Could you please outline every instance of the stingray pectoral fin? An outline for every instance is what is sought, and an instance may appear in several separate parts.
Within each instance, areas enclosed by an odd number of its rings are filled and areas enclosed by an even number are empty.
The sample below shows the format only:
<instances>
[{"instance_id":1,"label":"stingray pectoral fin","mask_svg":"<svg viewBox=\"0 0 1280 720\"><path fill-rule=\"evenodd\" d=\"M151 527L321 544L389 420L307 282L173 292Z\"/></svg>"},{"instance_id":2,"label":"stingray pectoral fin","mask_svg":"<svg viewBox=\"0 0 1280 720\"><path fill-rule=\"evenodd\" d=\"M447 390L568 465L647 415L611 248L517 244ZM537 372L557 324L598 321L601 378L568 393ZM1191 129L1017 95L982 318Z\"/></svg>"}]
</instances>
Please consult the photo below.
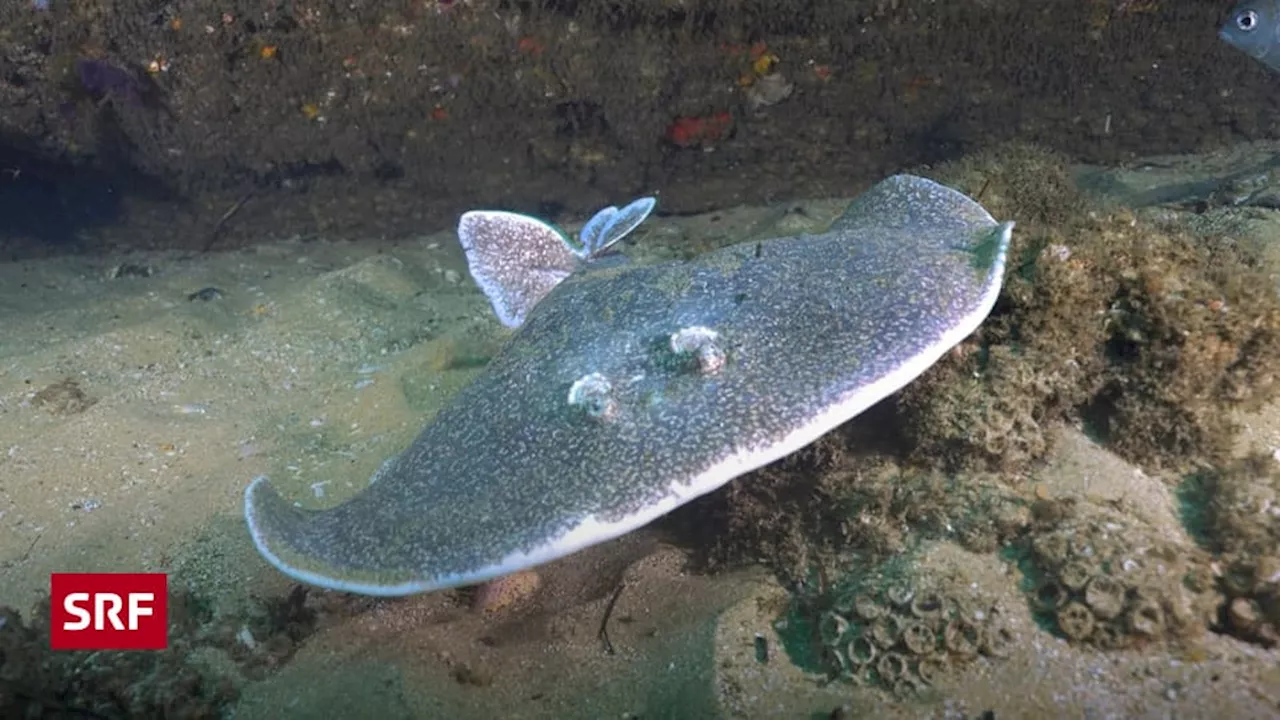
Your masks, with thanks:
<instances>
[{"instance_id":1,"label":"stingray pectoral fin","mask_svg":"<svg viewBox=\"0 0 1280 720\"><path fill-rule=\"evenodd\" d=\"M463 512L405 510L404 487L387 488L400 476L375 482L342 505L320 511L299 508L277 492L264 475L254 479L245 491L244 515L252 539L259 553L282 573L304 583L334 590L377 596L400 596L484 582L567 554L596 541L597 526L591 523L546 536L534 532L532 538L512 537L490 522Z\"/></svg>"},{"instance_id":2,"label":"stingray pectoral fin","mask_svg":"<svg viewBox=\"0 0 1280 720\"><path fill-rule=\"evenodd\" d=\"M1007 255L1015 225L1014 221L1004 221L988 231L978 233L977 240L970 248L973 268L987 272L994 287L989 288L988 292L993 298L999 294L1007 261Z\"/></svg>"},{"instance_id":3,"label":"stingray pectoral fin","mask_svg":"<svg viewBox=\"0 0 1280 720\"><path fill-rule=\"evenodd\" d=\"M417 589L431 584L421 582L416 573L406 569L393 571L358 566L354 563L337 564L324 549L344 540L342 536L346 531L340 517L344 507L322 510L310 510L297 507L280 495L264 476L259 476L246 488L244 513L251 537L260 554L271 564L286 575L309 584L330 589L374 595L393 596L406 594L406 587Z\"/></svg>"},{"instance_id":4,"label":"stingray pectoral fin","mask_svg":"<svg viewBox=\"0 0 1280 720\"><path fill-rule=\"evenodd\" d=\"M307 569L311 564L297 552L290 540L304 533L309 522L318 512L299 508L285 500L269 482L267 476L257 476L246 489L244 499L244 513L251 537L260 554L279 570L295 578L310 581L306 576L313 572Z\"/></svg>"}]
</instances>

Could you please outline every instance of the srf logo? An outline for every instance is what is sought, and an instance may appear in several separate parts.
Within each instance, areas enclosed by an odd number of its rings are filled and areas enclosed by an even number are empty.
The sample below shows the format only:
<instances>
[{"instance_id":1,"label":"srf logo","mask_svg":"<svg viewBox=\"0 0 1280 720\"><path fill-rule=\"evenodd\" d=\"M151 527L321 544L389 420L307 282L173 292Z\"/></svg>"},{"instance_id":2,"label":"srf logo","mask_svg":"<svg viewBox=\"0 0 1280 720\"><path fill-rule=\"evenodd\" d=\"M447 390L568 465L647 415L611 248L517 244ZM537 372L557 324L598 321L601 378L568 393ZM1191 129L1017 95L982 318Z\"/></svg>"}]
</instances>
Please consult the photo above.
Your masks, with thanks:
<instances>
[{"instance_id":1,"label":"srf logo","mask_svg":"<svg viewBox=\"0 0 1280 720\"><path fill-rule=\"evenodd\" d=\"M50 581L51 620L50 642L52 650L159 650L167 648L167 575L162 573L52 573Z\"/></svg>"}]
</instances>

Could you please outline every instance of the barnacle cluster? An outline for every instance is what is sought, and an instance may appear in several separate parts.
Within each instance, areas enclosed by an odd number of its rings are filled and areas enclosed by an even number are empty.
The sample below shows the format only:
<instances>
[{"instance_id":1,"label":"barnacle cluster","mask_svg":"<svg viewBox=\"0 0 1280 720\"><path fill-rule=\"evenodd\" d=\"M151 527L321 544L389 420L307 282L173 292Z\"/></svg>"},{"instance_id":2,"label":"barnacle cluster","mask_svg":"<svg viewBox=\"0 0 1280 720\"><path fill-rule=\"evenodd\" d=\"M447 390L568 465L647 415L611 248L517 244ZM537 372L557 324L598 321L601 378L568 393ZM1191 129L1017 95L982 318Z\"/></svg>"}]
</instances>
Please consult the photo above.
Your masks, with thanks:
<instances>
[{"instance_id":1,"label":"barnacle cluster","mask_svg":"<svg viewBox=\"0 0 1280 720\"><path fill-rule=\"evenodd\" d=\"M1232 458L1240 428L1234 413L1255 411L1280 398L1280 305L1267 256L1228 234L1196 235L1172 223L1155 221L1122 209L1103 213L1078 191L1067 161L1030 146L1014 144L967 158L930 175L979 199L994 216L1019 218L1010 257L1020 259L1009 273L997 307L975 335L906 388L898 398L913 462L955 470L1021 471L1050 453L1056 440L1054 429L1063 421L1087 424L1111 451L1144 468L1192 469L1220 465Z\"/></svg>"},{"instance_id":2,"label":"barnacle cluster","mask_svg":"<svg viewBox=\"0 0 1280 720\"><path fill-rule=\"evenodd\" d=\"M1225 565L1220 583L1227 598L1222 615L1225 632L1243 640L1269 647L1280 645L1280 557L1267 556L1258 558L1239 558Z\"/></svg>"},{"instance_id":3,"label":"barnacle cluster","mask_svg":"<svg viewBox=\"0 0 1280 720\"><path fill-rule=\"evenodd\" d=\"M1240 639L1270 647L1280 645L1280 465L1271 453L1255 453L1226 466L1193 478L1183 485L1183 499L1191 507L1198 508L1193 529L1208 548L1216 554L1220 587L1226 598L1220 618L1224 631Z\"/></svg>"},{"instance_id":4,"label":"barnacle cluster","mask_svg":"<svg viewBox=\"0 0 1280 720\"><path fill-rule=\"evenodd\" d=\"M859 591L841 595L821 617L818 631L830 669L840 678L861 685L880 687L900 697L913 695L950 667L966 663L979 656L1003 657L1013 642L1012 632L1005 626L998 608L993 604L900 582L879 591Z\"/></svg>"},{"instance_id":5,"label":"barnacle cluster","mask_svg":"<svg viewBox=\"0 0 1280 720\"><path fill-rule=\"evenodd\" d=\"M1193 548L1147 536L1143 529L1118 517L1081 519L1032 536L1029 543L1030 576L1035 580L1030 598L1034 609L1070 641L1108 649L1130 647L1142 642L1194 637L1216 624L1216 614L1223 600L1205 554Z\"/></svg>"}]
</instances>

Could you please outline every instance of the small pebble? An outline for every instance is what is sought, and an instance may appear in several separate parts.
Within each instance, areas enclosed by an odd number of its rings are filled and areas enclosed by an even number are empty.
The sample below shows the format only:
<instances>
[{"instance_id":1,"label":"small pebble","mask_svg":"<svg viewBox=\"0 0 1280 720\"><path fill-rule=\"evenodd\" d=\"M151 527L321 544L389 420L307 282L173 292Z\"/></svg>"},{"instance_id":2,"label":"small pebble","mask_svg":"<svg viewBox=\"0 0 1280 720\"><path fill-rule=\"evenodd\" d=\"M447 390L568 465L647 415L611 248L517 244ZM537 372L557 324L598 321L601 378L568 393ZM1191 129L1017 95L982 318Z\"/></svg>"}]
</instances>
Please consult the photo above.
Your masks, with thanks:
<instances>
[{"instance_id":1,"label":"small pebble","mask_svg":"<svg viewBox=\"0 0 1280 720\"><path fill-rule=\"evenodd\" d=\"M155 271L150 266L131 263L123 263L118 265L111 271L110 276L112 279L133 278L146 278L151 276Z\"/></svg>"},{"instance_id":2,"label":"small pebble","mask_svg":"<svg viewBox=\"0 0 1280 720\"><path fill-rule=\"evenodd\" d=\"M188 301L192 301L199 300L207 302L223 298L225 294L218 288L210 286L191 293L187 296Z\"/></svg>"},{"instance_id":3,"label":"small pebble","mask_svg":"<svg viewBox=\"0 0 1280 720\"><path fill-rule=\"evenodd\" d=\"M540 588L541 578L534 570L523 570L512 574L489 581L479 586L473 601L474 608L487 614L496 613L523 602L532 596Z\"/></svg>"},{"instance_id":4,"label":"small pebble","mask_svg":"<svg viewBox=\"0 0 1280 720\"><path fill-rule=\"evenodd\" d=\"M1250 631L1257 625L1259 618L1258 608L1250 598L1239 597L1232 600L1228 607L1228 617L1233 627L1241 631Z\"/></svg>"}]
</instances>

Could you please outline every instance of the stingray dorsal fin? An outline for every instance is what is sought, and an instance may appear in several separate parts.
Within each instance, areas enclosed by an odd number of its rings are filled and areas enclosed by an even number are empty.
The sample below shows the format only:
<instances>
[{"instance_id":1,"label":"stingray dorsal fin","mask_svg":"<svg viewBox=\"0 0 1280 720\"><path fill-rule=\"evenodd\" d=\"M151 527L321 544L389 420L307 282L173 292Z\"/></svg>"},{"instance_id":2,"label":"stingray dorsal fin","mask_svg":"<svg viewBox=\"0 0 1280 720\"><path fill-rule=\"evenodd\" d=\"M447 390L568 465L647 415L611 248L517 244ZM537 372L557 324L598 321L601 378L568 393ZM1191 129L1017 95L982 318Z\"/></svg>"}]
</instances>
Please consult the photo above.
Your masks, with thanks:
<instances>
[{"instance_id":1,"label":"stingray dorsal fin","mask_svg":"<svg viewBox=\"0 0 1280 720\"><path fill-rule=\"evenodd\" d=\"M600 255L629 234L647 218L656 205L656 199L652 197L642 197L620 209L615 206L606 207L596 213L583 227L579 233L580 248L574 250L584 259Z\"/></svg>"},{"instance_id":2,"label":"stingray dorsal fin","mask_svg":"<svg viewBox=\"0 0 1280 720\"><path fill-rule=\"evenodd\" d=\"M572 248L566 235L554 226L534 217L512 212L480 210L463 213L458 226L458 234L472 277L488 298L499 320L507 327L519 327L531 309L550 291L576 269L581 261L579 254Z\"/></svg>"},{"instance_id":3,"label":"stingray dorsal fin","mask_svg":"<svg viewBox=\"0 0 1280 720\"><path fill-rule=\"evenodd\" d=\"M600 255L639 226L653 210L657 200L645 196L620 209L613 205L597 212L584 226L576 244L557 227L538 218L514 212L483 210L466 212L460 219L457 232L473 278L488 298L499 320L509 328L519 327L536 304L583 263Z\"/></svg>"}]
</instances>

